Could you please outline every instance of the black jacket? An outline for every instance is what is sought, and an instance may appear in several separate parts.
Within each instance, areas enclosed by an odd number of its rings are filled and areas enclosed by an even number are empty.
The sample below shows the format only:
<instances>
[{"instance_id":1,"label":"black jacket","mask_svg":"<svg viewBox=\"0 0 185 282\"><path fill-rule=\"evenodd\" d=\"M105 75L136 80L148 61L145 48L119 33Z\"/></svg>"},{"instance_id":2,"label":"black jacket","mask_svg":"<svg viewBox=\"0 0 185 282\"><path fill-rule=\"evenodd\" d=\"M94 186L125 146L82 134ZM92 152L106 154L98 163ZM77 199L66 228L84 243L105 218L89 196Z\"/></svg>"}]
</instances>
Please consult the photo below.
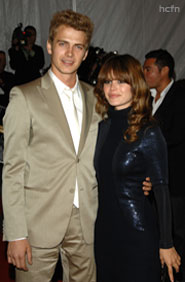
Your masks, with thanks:
<instances>
[{"instance_id":1,"label":"black jacket","mask_svg":"<svg viewBox=\"0 0 185 282\"><path fill-rule=\"evenodd\" d=\"M184 183L185 167L184 163L185 157L185 88L177 82L174 82L171 88L170 88L163 101L155 113L154 116L158 121L162 131L167 143L168 149L169 176L169 185L171 194L175 196L185 196L185 187Z\"/></svg>"}]
</instances>

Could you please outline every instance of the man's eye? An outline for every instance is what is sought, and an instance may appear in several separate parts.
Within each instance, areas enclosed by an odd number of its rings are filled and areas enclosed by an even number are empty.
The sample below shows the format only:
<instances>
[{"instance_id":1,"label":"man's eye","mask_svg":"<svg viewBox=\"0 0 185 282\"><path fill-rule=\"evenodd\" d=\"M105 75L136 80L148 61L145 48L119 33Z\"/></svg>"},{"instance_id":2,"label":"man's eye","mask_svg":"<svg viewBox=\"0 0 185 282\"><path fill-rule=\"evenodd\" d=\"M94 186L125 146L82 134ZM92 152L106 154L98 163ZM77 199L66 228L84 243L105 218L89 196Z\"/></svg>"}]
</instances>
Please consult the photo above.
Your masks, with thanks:
<instances>
[{"instance_id":1,"label":"man's eye","mask_svg":"<svg viewBox=\"0 0 185 282\"><path fill-rule=\"evenodd\" d=\"M60 47L61 46L64 46L65 44L65 42L59 42Z\"/></svg>"},{"instance_id":2,"label":"man's eye","mask_svg":"<svg viewBox=\"0 0 185 282\"><path fill-rule=\"evenodd\" d=\"M82 48L84 47L80 45L76 45L76 48L80 50L84 49Z\"/></svg>"}]
</instances>

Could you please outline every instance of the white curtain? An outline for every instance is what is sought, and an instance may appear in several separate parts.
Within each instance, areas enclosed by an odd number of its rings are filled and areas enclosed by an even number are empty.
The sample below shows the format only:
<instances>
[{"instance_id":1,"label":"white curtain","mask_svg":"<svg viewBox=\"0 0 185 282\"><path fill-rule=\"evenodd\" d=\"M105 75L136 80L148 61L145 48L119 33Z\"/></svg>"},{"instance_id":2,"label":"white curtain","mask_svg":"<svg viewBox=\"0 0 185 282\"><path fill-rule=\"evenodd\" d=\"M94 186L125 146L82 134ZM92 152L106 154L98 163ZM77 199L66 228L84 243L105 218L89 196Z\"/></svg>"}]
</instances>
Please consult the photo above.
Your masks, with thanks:
<instances>
[{"instance_id":1,"label":"white curtain","mask_svg":"<svg viewBox=\"0 0 185 282\"><path fill-rule=\"evenodd\" d=\"M176 68L177 78L185 78L185 32L184 28L185 24L185 1L181 0L172 1L170 0L141 0L139 1L133 0L41 0L0 0L0 49L7 52L11 44L11 37L14 29L21 21L24 28L27 24L36 26L37 32L37 43L44 48L46 61L45 67L49 66L49 57L45 49L49 25L52 14L58 10L68 9L72 9L88 15L92 19L95 24L95 30L92 42L92 46L102 48L107 52L116 50L120 53L127 53L131 54L137 58L143 63L145 54L151 50L161 48L167 49L174 57L176 64Z\"/></svg>"}]
</instances>

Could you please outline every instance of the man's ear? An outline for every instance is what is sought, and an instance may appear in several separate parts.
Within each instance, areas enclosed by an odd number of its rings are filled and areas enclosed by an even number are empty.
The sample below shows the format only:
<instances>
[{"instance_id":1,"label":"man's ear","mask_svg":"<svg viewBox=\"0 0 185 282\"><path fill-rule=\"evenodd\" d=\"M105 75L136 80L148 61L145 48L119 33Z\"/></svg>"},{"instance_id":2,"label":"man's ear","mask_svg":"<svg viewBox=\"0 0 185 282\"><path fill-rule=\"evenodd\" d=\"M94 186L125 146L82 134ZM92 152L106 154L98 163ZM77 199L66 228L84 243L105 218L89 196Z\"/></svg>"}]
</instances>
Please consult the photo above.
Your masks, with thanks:
<instances>
[{"instance_id":1,"label":"man's ear","mask_svg":"<svg viewBox=\"0 0 185 282\"><path fill-rule=\"evenodd\" d=\"M169 76L169 67L167 66L163 66L165 67L162 67L161 71L162 75L167 76Z\"/></svg>"},{"instance_id":2,"label":"man's ear","mask_svg":"<svg viewBox=\"0 0 185 282\"><path fill-rule=\"evenodd\" d=\"M83 59L83 62L85 60L88 54L88 48L85 52Z\"/></svg>"},{"instance_id":3,"label":"man's ear","mask_svg":"<svg viewBox=\"0 0 185 282\"><path fill-rule=\"evenodd\" d=\"M47 47L46 45L48 53L50 56L52 53L52 45L50 41L48 39L47 41Z\"/></svg>"}]
</instances>

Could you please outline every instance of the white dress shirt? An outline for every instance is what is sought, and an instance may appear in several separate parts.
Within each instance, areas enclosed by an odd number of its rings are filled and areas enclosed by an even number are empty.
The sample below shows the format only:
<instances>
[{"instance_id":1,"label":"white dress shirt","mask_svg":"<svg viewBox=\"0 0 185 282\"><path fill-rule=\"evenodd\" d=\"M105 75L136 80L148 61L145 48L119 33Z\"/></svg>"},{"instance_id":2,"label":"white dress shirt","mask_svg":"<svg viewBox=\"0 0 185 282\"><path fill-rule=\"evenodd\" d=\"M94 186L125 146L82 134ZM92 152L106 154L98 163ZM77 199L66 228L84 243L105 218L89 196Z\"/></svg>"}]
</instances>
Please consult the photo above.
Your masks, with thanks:
<instances>
[{"instance_id":1,"label":"white dress shirt","mask_svg":"<svg viewBox=\"0 0 185 282\"><path fill-rule=\"evenodd\" d=\"M163 101L167 93L171 87L174 82L173 78L171 81L163 91L161 92L160 97L155 103L155 99L157 92L155 88L150 89L151 95L154 99L153 98L152 109L152 114L153 116Z\"/></svg>"},{"instance_id":2,"label":"white dress shirt","mask_svg":"<svg viewBox=\"0 0 185 282\"><path fill-rule=\"evenodd\" d=\"M77 77L75 86L71 89L60 80L58 79L54 73L50 69L48 72L54 83L56 88L62 105L67 119L70 130L74 145L76 153L78 152L78 148L79 144L81 130L82 124L83 107L82 100L82 96L79 88L79 84L78 75ZM75 104L78 118L79 128L76 127L78 126L74 126L74 119L75 119L73 110L71 104L72 95L74 95ZM74 199L74 205L79 208L78 188L78 184L76 179L76 185Z\"/></svg>"}]
</instances>

